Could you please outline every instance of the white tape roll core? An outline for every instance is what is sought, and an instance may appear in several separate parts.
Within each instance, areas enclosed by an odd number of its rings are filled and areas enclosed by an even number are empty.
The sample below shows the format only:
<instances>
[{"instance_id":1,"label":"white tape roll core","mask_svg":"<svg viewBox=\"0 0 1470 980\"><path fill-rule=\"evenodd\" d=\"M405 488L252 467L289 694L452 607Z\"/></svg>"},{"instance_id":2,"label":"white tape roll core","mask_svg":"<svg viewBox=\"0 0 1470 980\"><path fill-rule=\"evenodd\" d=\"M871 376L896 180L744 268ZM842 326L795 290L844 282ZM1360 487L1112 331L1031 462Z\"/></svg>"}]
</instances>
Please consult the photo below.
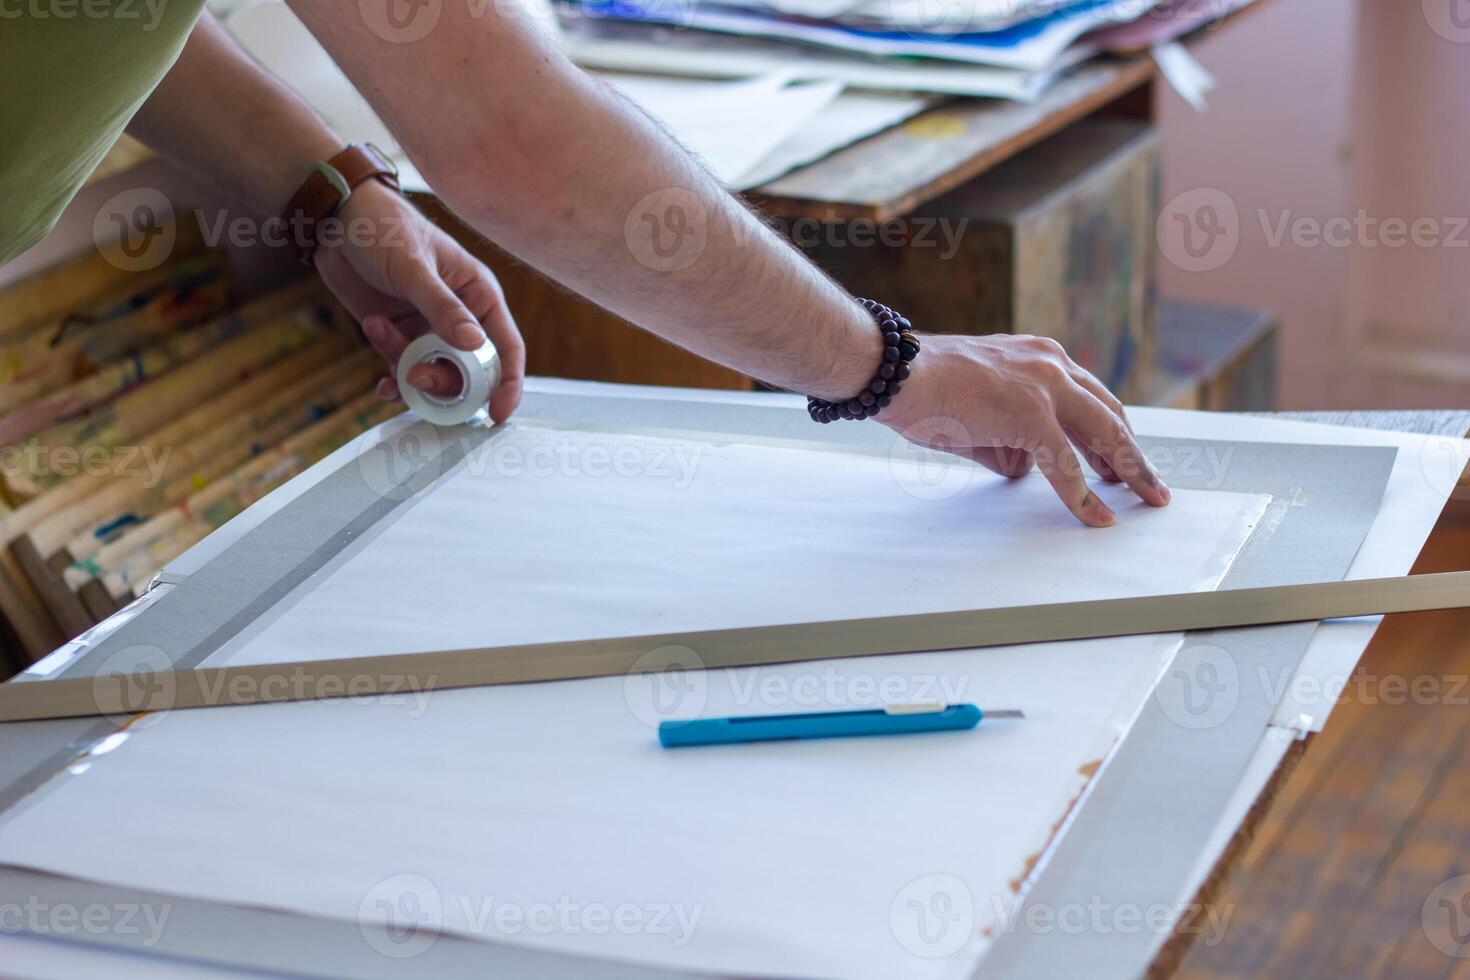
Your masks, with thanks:
<instances>
[{"instance_id":1,"label":"white tape roll core","mask_svg":"<svg viewBox=\"0 0 1470 980\"><path fill-rule=\"evenodd\" d=\"M435 334L424 334L408 345L398 363L396 377L400 392L409 408L425 420L440 426L450 426L468 422L483 408L500 381L501 368L497 350L488 339L476 351L464 351L450 346ZM408 380L409 371L415 366L437 361L453 365L462 377L461 389L457 394L446 398L431 394L411 385Z\"/></svg>"}]
</instances>

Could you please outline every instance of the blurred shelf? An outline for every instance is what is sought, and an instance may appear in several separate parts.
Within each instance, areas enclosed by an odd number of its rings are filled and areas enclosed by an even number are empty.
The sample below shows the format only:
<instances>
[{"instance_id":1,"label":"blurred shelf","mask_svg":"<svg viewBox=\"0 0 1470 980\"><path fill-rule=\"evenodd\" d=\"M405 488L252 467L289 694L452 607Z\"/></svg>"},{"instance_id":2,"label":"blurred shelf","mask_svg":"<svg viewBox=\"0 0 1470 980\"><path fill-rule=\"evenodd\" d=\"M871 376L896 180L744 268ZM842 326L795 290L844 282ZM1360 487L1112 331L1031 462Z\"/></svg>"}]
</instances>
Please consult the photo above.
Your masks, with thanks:
<instances>
[{"instance_id":1,"label":"blurred shelf","mask_svg":"<svg viewBox=\"0 0 1470 980\"><path fill-rule=\"evenodd\" d=\"M1278 322L1273 314L1254 310L1203 305L1164 299L1159 303L1156 373L1143 405L1217 411L1270 411L1275 405L1276 348Z\"/></svg>"},{"instance_id":2,"label":"blurred shelf","mask_svg":"<svg viewBox=\"0 0 1470 980\"><path fill-rule=\"evenodd\" d=\"M767 212L784 217L814 217L832 222L857 218L882 221L904 214L953 189L1082 118L1105 110L1138 118L1151 118L1150 85L1158 73L1152 57L1146 54L1124 59L1105 57L1086 63L1059 79L1037 100L1029 104L990 99L961 99L921 113L906 122L844 148L746 194ZM1266 0L1257 1L1189 34L1188 43L1213 34L1264 6Z\"/></svg>"},{"instance_id":3,"label":"blurred shelf","mask_svg":"<svg viewBox=\"0 0 1470 980\"><path fill-rule=\"evenodd\" d=\"M831 220L862 218L881 221L908 213L924 203L954 189L1010 157L1150 82L1156 69L1149 57L1123 61L1109 60L1087 63L1057 81L1034 104L985 99L962 99L924 112L906 122L851 145L746 194L766 211L783 216L803 216Z\"/></svg>"}]
</instances>

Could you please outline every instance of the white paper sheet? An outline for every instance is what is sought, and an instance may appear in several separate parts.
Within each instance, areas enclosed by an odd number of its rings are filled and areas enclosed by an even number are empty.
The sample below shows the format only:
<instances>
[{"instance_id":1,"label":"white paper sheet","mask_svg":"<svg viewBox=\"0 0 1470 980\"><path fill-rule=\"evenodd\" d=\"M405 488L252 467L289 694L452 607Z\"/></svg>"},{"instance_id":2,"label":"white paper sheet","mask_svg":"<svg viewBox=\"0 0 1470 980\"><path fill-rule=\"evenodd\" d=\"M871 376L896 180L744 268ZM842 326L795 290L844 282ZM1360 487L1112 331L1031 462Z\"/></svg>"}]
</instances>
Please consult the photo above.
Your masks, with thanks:
<instances>
[{"instance_id":1,"label":"white paper sheet","mask_svg":"<svg viewBox=\"0 0 1470 980\"><path fill-rule=\"evenodd\" d=\"M1470 460L1470 440L1277 419L1247 417L1228 413L1207 413L1155 408L1129 409L1137 430L1160 436L1362 446L1394 446L1398 453L1384 493L1381 508L1345 578L1358 579L1407 575ZM1321 622L1295 675L1282 685L1282 699L1272 723L1296 729L1304 716L1310 731L1321 731L1379 623L1377 616Z\"/></svg>"},{"instance_id":2,"label":"white paper sheet","mask_svg":"<svg viewBox=\"0 0 1470 980\"><path fill-rule=\"evenodd\" d=\"M605 78L667 128L680 143L700 158L725 185L738 189L754 185L746 178L750 171L789 140L811 126L839 96L843 87L841 82L825 81L792 84L791 73L775 73L744 81L726 82L659 76L616 75L604 74Z\"/></svg>"},{"instance_id":3,"label":"white paper sheet","mask_svg":"<svg viewBox=\"0 0 1470 980\"><path fill-rule=\"evenodd\" d=\"M1236 548L1228 526L1258 517L1259 496L1181 491L1169 508L1149 508L1117 485L1098 490L1120 514L1116 528L1088 532L1058 503L1045 480L1008 481L970 463L913 452L897 436L892 456L554 429L521 423L489 440L463 465L301 587L266 618L225 646L209 663L248 664L850 618L1184 591L1215 581Z\"/></svg>"},{"instance_id":4,"label":"white paper sheet","mask_svg":"<svg viewBox=\"0 0 1470 980\"><path fill-rule=\"evenodd\" d=\"M603 76L660 122L682 145L701 158L721 181L732 187L751 186L741 182L744 174L831 103L843 88L839 81L817 81L793 86L793 73L779 72L731 83L669 77ZM430 190L387 127L295 15L284 4L271 2L238 11L225 24L244 49L309 101L339 133L355 141L369 141L385 150L399 167L401 180L408 190Z\"/></svg>"},{"instance_id":5,"label":"white paper sheet","mask_svg":"<svg viewBox=\"0 0 1470 980\"><path fill-rule=\"evenodd\" d=\"M740 180L740 188L756 187L775 179L794 169L815 161L869 136L887 129L915 115L935 103L934 98L905 93L846 91L747 171Z\"/></svg>"},{"instance_id":6,"label":"white paper sheet","mask_svg":"<svg viewBox=\"0 0 1470 980\"><path fill-rule=\"evenodd\" d=\"M980 65L910 59L884 59L753 38L635 24L602 22L569 27L565 37L567 54L582 67L631 72L654 72L688 77L741 78L776 71L791 71L796 78L840 81L849 87L877 91L908 91L1006 99L1030 103L1064 72L1097 52L1084 41L1073 45L1046 71L1028 71Z\"/></svg>"},{"instance_id":7,"label":"white paper sheet","mask_svg":"<svg viewBox=\"0 0 1470 980\"><path fill-rule=\"evenodd\" d=\"M1207 111L1206 97L1216 86L1215 79L1193 56L1180 41L1171 41L1152 48L1152 56L1161 73L1176 93L1198 112Z\"/></svg>"},{"instance_id":8,"label":"white paper sheet","mask_svg":"<svg viewBox=\"0 0 1470 980\"><path fill-rule=\"evenodd\" d=\"M354 142L370 142L382 149L399 169L400 184L408 191L428 191L428 185L400 148L396 138L309 31L285 4L273 0L238 10L224 20L224 27L247 53L309 103L340 136Z\"/></svg>"},{"instance_id":9,"label":"white paper sheet","mask_svg":"<svg viewBox=\"0 0 1470 980\"><path fill-rule=\"evenodd\" d=\"M969 733L755 745L671 751L657 747L648 681L614 678L436 693L423 703L405 696L388 703L303 703L173 713L88 762L0 827L0 861L168 893L409 929L418 925L463 935L643 962L757 975L925 978L957 975L984 946L980 933L1006 909L1018 879L1086 780L1078 768L1102 758L1174 648L1168 637L1131 639L715 672L687 688L660 685L659 696L681 716L827 710L832 689L856 706L871 704L878 691L951 691L982 704L1026 710L1025 722L996 722ZM922 939L910 900L925 906L953 899L965 913L963 923ZM98 812L127 813L126 846L94 829ZM621 909L634 921L625 931L590 921Z\"/></svg>"},{"instance_id":10,"label":"white paper sheet","mask_svg":"<svg viewBox=\"0 0 1470 980\"><path fill-rule=\"evenodd\" d=\"M1172 438L1316 445L1395 447L1397 454L1377 516L1345 578L1362 579L1407 575L1451 494L1465 492L1455 487L1470 460L1470 439L1221 412L1203 412L1130 405L1129 415L1138 433ZM1321 731L1334 705L1336 692L1346 683L1378 624L1376 616L1321 622L1294 679L1286 685L1274 724L1293 729L1303 716L1310 718L1310 731ZM757 411L750 424L751 431L763 431L758 415L771 411L799 413L804 403L799 396L765 393L720 392L652 386L622 385L540 377L528 379L528 392L654 400L668 403L670 416L677 416L680 402L691 400L729 405L732 413ZM169 568L182 576L218 552L223 544L206 539L187 560L173 563ZM281 506L284 495L264 500L267 507Z\"/></svg>"},{"instance_id":11,"label":"white paper sheet","mask_svg":"<svg viewBox=\"0 0 1470 980\"><path fill-rule=\"evenodd\" d=\"M963 22L949 34L891 24L884 29L858 31L836 24L775 16L765 12L728 6L667 4L659 0L602 0L585 6L591 16L636 23L657 23L742 36L782 39L837 50L879 56L919 57L1037 72L1053 67L1069 47L1087 32L1102 25L1134 20L1145 11L1138 3L1084 5L1073 10L1059 11L1013 30L992 34L962 34Z\"/></svg>"},{"instance_id":12,"label":"white paper sheet","mask_svg":"<svg viewBox=\"0 0 1470 980\"><path fill-rule=\"evenodd\" d=\"M0 862L170 893L361 922L366 939L398 954L443 932L648 963L758 975L940 978L965 975L1004 916L1025 873L1178 646L1175 635L580 681L153 715L78 764L0 823ZM1262 496L1180 491L1168 509L1126 506L1124 492L1102 491L1121 513L1118 527L1103 533L1078 526L1039 480L1006 481L969 466L937 473L932 462L756 445L570 432L521 425L497 437L235 654L235 662L532 639L883 613L1215 587L1267 502ZM944 735L660 750L653 727L664 718L825 710L934 699L1025 710L1027 718ZM97 811L129 814L127 846L92 830Z\"/></svg>"},{"instance_id":13,"label":"white paper sheet","mask_svg":"<svg viewBox=\"0 0 1470 980\"><path fill-rule=\"evenodd\" d=\"M1233 441L1336 445L1391 446L1398 450L1378 515L1346 577L1360 579L1408 574L1465 465L1470 465L1470 440L1216 412L1199 412L1132 406L1128 411L1137 431L1148 435ZM1303 714L1311 718L1311 730L1321 730L1334 704L1331 693L1348 678L1376 628L1376 619L1353 619L1321 623L1296 676L1305 684L1289 683L1274 724L1293 727ZM789 413L805 426L800 396L611 384L532 376L527 383L528 393L659 401L665 404L672 424L688 401L723 404L734 415L745 414L751 432L763 431L764 417L769 412ZM404 418L365 435L282 488L278 489L165 568L162 579L171 582L181 581L329 471L410 420ZM58 671L69 655L64 648L43 663Z\"/></svg>"},{"instance_id":14,"label":"white paper sheet","mask_svg":"<svg viewBox=\"0 0 1470 980\"><path fill-rule=\"evenodd\" d=\"M771 11L817 20L833 20L845 23L900 25L915 29L939 30L945 27L957 30L980 31L999 30L1048 13L1076 5L1085 0L973 0L936 4L929 0L713 0L717 5Z\"/></svg>"}]
</instances>

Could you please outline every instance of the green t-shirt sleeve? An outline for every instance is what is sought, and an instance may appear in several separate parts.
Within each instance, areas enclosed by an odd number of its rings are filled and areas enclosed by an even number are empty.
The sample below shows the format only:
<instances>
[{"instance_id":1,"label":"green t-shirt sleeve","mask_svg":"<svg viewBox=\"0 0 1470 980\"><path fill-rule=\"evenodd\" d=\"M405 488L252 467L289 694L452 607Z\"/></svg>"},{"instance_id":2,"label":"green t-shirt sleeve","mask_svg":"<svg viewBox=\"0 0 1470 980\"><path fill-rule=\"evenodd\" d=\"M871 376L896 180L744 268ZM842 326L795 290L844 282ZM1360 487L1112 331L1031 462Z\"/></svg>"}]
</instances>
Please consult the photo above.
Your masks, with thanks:
<instances>
[{"instance_id":1,"label":"green t-shirt sleeve","mask_svg":"<svg viewBox=\"0 0 1470 980\"><path fill-rule=\"evenodd\" d=\"M70 0L52 3L11 5L9 10L0 10L0 264L7 262L43 238L177 58L201 11L204 0Z\"/></svg>"}]
</instances>

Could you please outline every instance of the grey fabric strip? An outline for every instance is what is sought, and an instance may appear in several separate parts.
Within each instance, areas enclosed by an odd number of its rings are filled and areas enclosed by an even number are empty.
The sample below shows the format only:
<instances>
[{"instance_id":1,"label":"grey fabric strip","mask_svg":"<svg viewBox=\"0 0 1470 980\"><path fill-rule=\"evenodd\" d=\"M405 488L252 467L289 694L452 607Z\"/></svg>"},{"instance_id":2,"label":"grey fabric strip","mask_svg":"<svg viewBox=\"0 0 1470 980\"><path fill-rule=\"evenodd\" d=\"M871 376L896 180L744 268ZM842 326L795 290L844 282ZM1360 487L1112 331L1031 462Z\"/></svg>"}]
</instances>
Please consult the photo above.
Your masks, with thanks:
<instances>
[{"instance_id":1,"label":"grey fabric strip","mask_svg":"<svg viewBox=\"0 0 1470 980\"><path fill-rule=\"evenodd\" d=\"M326 565L338 552L454 468L500 430L474 424L441 429L419 422L338 469L173 590L148 611L88 650L59 674L64 678L96 676L105 665L107 672L128 674L139 668L158 670L160 653L174 669L191 669Z\"/></svg>"},{"instance_id":2,"label":"grey fabric strip","mask_svg":"<svg viewBox=\"0 0 1470 980\"><path fill-rule=\"evenodd\" d=\"M1179 655L1098 777L1023 903L1054 916L1101 913L1114 928L1052 929L1042 937L1025 928L1025 907L1014 911L1011 931L1003 931L973 977L1011 980L1082 976L1143 976L1165 936L1146 928L1124 929L1125 918L1194 901L1177 893L1190 876L1272 718L1283 686L1291 680L1317 627L1308 623L1265 628L1190 632ZM1272 493L1272 508L1221 586L1243 588L1340 579L1346 574L1380 506L1397 450L1377 448L1343 452L1334 447L1240 445L1216 489Z\"/></svg>"}]
</instances>

